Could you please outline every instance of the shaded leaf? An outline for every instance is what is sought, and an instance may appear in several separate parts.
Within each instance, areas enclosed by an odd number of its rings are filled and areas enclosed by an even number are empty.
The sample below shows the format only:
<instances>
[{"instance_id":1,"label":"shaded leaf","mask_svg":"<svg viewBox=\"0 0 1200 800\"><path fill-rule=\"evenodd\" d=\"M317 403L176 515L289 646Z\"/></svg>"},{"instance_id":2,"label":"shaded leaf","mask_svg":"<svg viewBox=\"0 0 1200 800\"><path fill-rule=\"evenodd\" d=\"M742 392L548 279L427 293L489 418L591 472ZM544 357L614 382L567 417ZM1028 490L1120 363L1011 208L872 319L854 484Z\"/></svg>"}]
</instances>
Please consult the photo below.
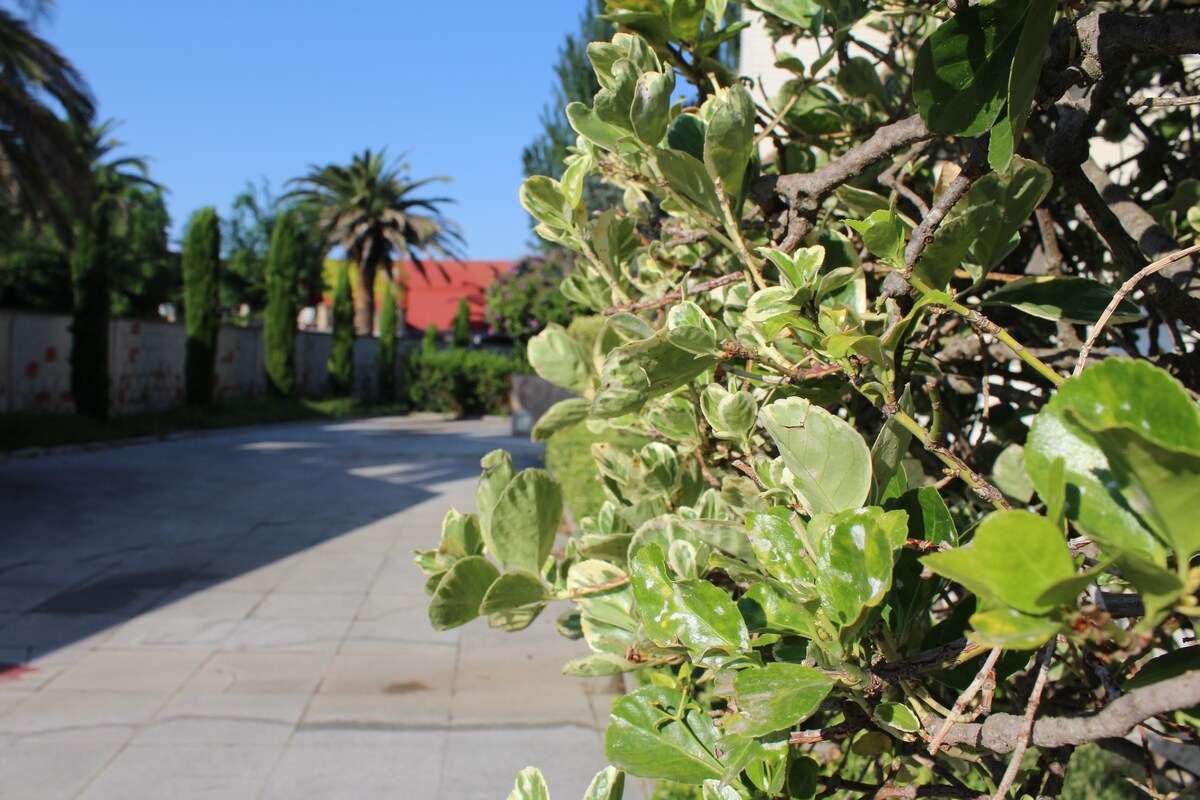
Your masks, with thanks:
<instances>
[{"instance_id":1,"label":"shaded leaf","mask_svg":"<svg viewBox=\"0 0 1200 800\"><path fill-rule=\"evenodd\" d=\"M719 779L722 775L721 764L713 753L717 749L718 735L710 718L695 705L685 709L680 720L663 719L678 712L679 692L653 685L642 687L615 702L605 737L605 752L610 762L618 768L644 778L669 780L696 786L709 779Z\"/></svg>"},{"instance_id":2,"label":"shaded leaf","mask_svg":"<svg viewBox=\"0 0 1200 800\"><path fill-rule=\"evenodd\" d=\"M431 624L436 630L443 631L462 625L478 616L480 606L490 586L499 576L499 570L483 556L470 556L456 562L441 579L433 595L428 611Z\"/></svg>"}]
</instances>

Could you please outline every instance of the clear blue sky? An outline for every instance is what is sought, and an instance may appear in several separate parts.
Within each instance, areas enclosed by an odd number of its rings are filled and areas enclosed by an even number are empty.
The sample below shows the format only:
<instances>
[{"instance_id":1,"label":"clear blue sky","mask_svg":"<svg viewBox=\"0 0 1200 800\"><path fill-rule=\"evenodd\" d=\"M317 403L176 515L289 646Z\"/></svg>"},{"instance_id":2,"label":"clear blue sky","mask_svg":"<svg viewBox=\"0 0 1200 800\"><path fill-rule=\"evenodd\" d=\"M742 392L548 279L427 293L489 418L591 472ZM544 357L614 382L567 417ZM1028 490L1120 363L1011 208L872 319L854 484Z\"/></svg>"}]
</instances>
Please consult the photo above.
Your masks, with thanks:
<instances>
[{"instance_id":1,"label":"clear blue sky","mask_svg":"<svg viewBox=\"0 0 1200 800\"><path fill-rule=\"evenodd\" d=\"M167 187L174 237L192 211L209 204L224 214L248 182L267 178L274 191L313 164L348 163L353 153L385 146L393 157L407 151L413 177L449 175L454 182L426 188L457 201L445 209L464 229L470 259L512 259L524 254L532 235L516 197L521 178L520 150L538 133L538 113L550 97L557 51L567 33L575 31L584 0L460 0L210 0L201 4L179 0L58 0L52 18L38 22L38 30L82 70L99 102L99 117L125 121L116 136L128 145L120 153L149 157L152 178Z\"/></svg>"}]
</instances>

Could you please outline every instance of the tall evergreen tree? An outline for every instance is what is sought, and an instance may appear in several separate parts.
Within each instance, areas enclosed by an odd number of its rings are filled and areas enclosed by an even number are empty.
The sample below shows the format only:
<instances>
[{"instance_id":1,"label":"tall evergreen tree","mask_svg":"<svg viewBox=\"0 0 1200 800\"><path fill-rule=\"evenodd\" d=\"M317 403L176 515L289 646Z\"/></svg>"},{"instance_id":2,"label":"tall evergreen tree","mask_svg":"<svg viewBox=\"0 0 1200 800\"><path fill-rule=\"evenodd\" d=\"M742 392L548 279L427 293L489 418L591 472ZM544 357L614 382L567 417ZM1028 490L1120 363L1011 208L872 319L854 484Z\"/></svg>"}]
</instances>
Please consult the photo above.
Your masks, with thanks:
<instances>
[{"instance_id":1,"label":"tall evergreen tree","mask_svg":"<svg viewBox=\"0 0 1200 800\"><path fill-rule=\"evenodd\" d=\"M457 349L466 349L470 343L470 316L468 304L466 298L460 298L453 324L452 333L452 346Z\"/></svg>"},{"instance_id":2,"label":"tall evergreen tree","mask_svg":"<svg viewBox=\"0 0 1200 800\"><path fill-rule=\"evenodd\" d=\"M218 307L220 262L220 239L219 222L215 208L207 207L196 212L190 222L184 244L182 260L184 283L184 298L187 333L187 348L185 374L185 396L188 405L197 406L210 405L213 399L214 377L219 319Z\"/></svg>"},{"instance_id":3,"label":"tall evergreen tree","mask_svg":"<svg viewBox=\"0 0 1200 800\"><path fill-rule=\"evenodd\" d=\"M109 251L110 215L108 203L102 201L96 203L90 218L77 226L70 264L73 305L71 364L71 389L77 413L103 420L107 417L109 409L109 271L108 267Z\"/></svg>"},{"instance_id":4,"label":"tall evergreen tree","mask_svg":"<svg viewBox=\"0 0 1200 800\"><path fill-rule=\"evenodd\" d=\"M266 283L267 293L264 323L265 366L269 384L275 394L286 397L294 394L296 386L295 352L296 320L295 290L300 257L297 231L293 215L286 211L278 216L273 229L266 265Z\"/></svg>"},{"instance_id":5,"label":"tall evergreen tree","mask_svg":"<svg viewBox=\"0 0 1200 800\"><path fill-rule=\"evenodd\" d=\"M389 403L395 400L396 392L395 380L396 362L396 342L397 320L395 292L390 280L382 296L382 305L379 312L378 366L379 370L379 391L381 400Z\"/></svg>"},{"instance_id":6,"label":"tall evergreen tree","mask_svg":"<svg viewBox=\"0 0 1200 800\"><path fill-rule=\"evenodd\" d=\"M353 382L355 329L354 324L354 305L349 276L350 261L342 261L339 267L337 282L333 299L332 318L332 348L328 363L329 388L333 396L346 396L351 393Z\"/></svg>"}]
</instances>

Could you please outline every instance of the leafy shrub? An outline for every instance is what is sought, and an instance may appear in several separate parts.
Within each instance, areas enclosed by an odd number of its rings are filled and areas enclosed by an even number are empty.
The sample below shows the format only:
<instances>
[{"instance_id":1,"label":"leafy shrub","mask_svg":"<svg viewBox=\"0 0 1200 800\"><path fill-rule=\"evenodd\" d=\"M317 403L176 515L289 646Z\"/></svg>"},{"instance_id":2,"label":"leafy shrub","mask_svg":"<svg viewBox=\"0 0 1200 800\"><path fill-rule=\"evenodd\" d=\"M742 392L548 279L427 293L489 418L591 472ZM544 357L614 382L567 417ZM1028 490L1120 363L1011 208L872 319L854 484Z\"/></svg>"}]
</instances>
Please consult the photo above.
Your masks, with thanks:
<instances>
[{"instance_id":1,"label":"leafy shrub","mask_svg":"<svg viewBox=\"0 0 1200 800\"><path fill-rule=\"evenodd\" d=\"M520 195L541 236L582 256L560 287L570 301L607 317L590 350L554 323L530 340L527 357L540 376L581 396L555 404L533 431L543 441L575 426L646 437L591 446L605 501L557 548L564 489L544 470L517 471L503 450L484 456L475 514L447 514L439 547L416 554L431 594L429 620L440 631L483 617L496 629L524 629L554 600L568 604L557 625L593 650L564 668L579 676L639 673L641 686L615 701L605 743L611 765L588 790L588 800L619 800L624 773L697 787L705 800L835 797L1052 797L1061 795L1075 748L1093 743L1125 753L1133 726L1194 741L1200 672L1193 622L1200 613L1200 534L1193 506L1200 493L1200 376L1192 370L1200 307L1193 266L1165 226L1171 203L1157 203L1161 179L1181 188L1200 168L1147 145L1140 159L1158 169L1121 187L1087 155L1098 120L1131 116L1142 136L1165 137L1167 115L1128 101L1136 89L1193 93L1179 56L1200 50L1200 16L1156 3L1082 14L1039 0L951 4L754 0L776 40L807 39L822 52L811 64L776 50L795 77L766 108L709 54L734 32L721 26L725 2L611 0L607 10L624 31L589 48L601 91L566 110L579 137L561 178L530 177ZM590 215L580 189L590 174L622 185L622 206ZM1150 794L1191 790L1199 776L1158 768ZM540 772L521 772L510 800L546 797ZM1088 357L1093 343L1119 343L1124 357ZM758 143L771 140L775 161L764 166ZM678 77L695 81L680 105Z\"/></svg>"},{"instance_id":2,"label":"leafy shrub","mask_svg":"<svg viewBox=\"0 0 1200 800\"><path fill-rule=\"evenodd\" d=\"M453 321L452 334L452 347L459 349L467 348L470 344L470 328L469 307L465 298L460 298Z\"/></svg>"},{"instance_id":3,"label":"leafy shrub","mask_svg":"<svg viewBox=\"0 0 1200 800\"><path fill-rule=\"evenodd\" d=\"M485 319L496 335L508 337L521 346L549 323L568 324L574 313L574 308L559 290L559 286L570 264L568 255L561 252L553 252L545 257L524 259L512 271L503 274L488 288L485 311Z\"/></svg>"},{"instance_id":4,"label":"leafy shrub","mask_svg":"<svg viewBox=\"0 0 1200 800\"><path fill-rule=\"evenodd\" d=\"M411 352L405 364L404 394L411 409L465 415L498 414L508 413L511 377L516 368L516 360L509 355L485 350L471 350L456 348L447 350Z\"/></svg>"}]
</instances>

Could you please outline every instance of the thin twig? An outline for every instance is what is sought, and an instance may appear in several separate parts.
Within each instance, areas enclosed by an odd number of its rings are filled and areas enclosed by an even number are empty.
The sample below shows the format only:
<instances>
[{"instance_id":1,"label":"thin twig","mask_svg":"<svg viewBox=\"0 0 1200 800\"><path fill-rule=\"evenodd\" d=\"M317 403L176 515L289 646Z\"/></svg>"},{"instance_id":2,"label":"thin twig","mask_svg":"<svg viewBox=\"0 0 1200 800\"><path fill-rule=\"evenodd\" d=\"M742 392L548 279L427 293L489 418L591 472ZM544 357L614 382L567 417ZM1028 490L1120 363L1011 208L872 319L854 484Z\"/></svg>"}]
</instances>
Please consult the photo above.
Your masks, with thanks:
<instances>
[{"instance_id":1,"label":"thin twig","mask_svg":"<svg viewBox=\"0 0 1200 800\"><path fill-rule=\"evenodd\" d=\"M1141 91L1129 98L1128 105L1134 108L1144 106L1154 108L1200 105L1200 96L1174 97L1147 97Z\"/></svg>"},{"instance_id":2,"label":"thin twig","mask_svg":"<svg viewBox=\"0 0 1200 800\"><path fill-rule=\"evenodd\" d=\"M1043 651L1037 675L1026 708L1021 732L1004 775L993 796L993 800L1004 800L1016 777L1020 770L1021 763L1032 736L1034 721L1045 685L1057 640L1057 635L1047 643Z\"/></svg>"},{"instance_id":3,"label":"thin twig","mask_svg":"<svg viewBox=\"0 0 1200 800\"><path fill-rule=\"evenodd\" d=\"M1143 268L1122 284L1092 330L1080 351L1077 364L1072 375L1077 376L1082 372L1089 355L1102 330L1119 305L1133 290L1141 280L1179 260L1200 250L1200 242L1175 252Z\"/></svg>"},{"instance_id":4,"label":"thin twig","mask_svg":"<svg viewBox=\"0 0 1200 800\"><path fill-rule=\"evenodd\" d=\"M676 292L651 300L612 306L604 309L602 313L608 316L624 311L631 312L642 310L657 308L683 299L683 293ZM699 294L745 279L745 274L740 271L688 287L686 295L690 296Z\"/></svg>"},{"instance_id":5,"label":"thin twig","mask_svg":"<svg viewBox=\"0 0 1200 800\"><path fill-rule=\"evenodd\" d=\"M945 719L942 725L931 739L927 749L930 755L936 755L939 751L943 741L967 706L983 686L1002 652L1001 648L995 648L990 653L974 679L966 688L955 703L951 710L951 714Z\"/></svg>"}]
</instances>

